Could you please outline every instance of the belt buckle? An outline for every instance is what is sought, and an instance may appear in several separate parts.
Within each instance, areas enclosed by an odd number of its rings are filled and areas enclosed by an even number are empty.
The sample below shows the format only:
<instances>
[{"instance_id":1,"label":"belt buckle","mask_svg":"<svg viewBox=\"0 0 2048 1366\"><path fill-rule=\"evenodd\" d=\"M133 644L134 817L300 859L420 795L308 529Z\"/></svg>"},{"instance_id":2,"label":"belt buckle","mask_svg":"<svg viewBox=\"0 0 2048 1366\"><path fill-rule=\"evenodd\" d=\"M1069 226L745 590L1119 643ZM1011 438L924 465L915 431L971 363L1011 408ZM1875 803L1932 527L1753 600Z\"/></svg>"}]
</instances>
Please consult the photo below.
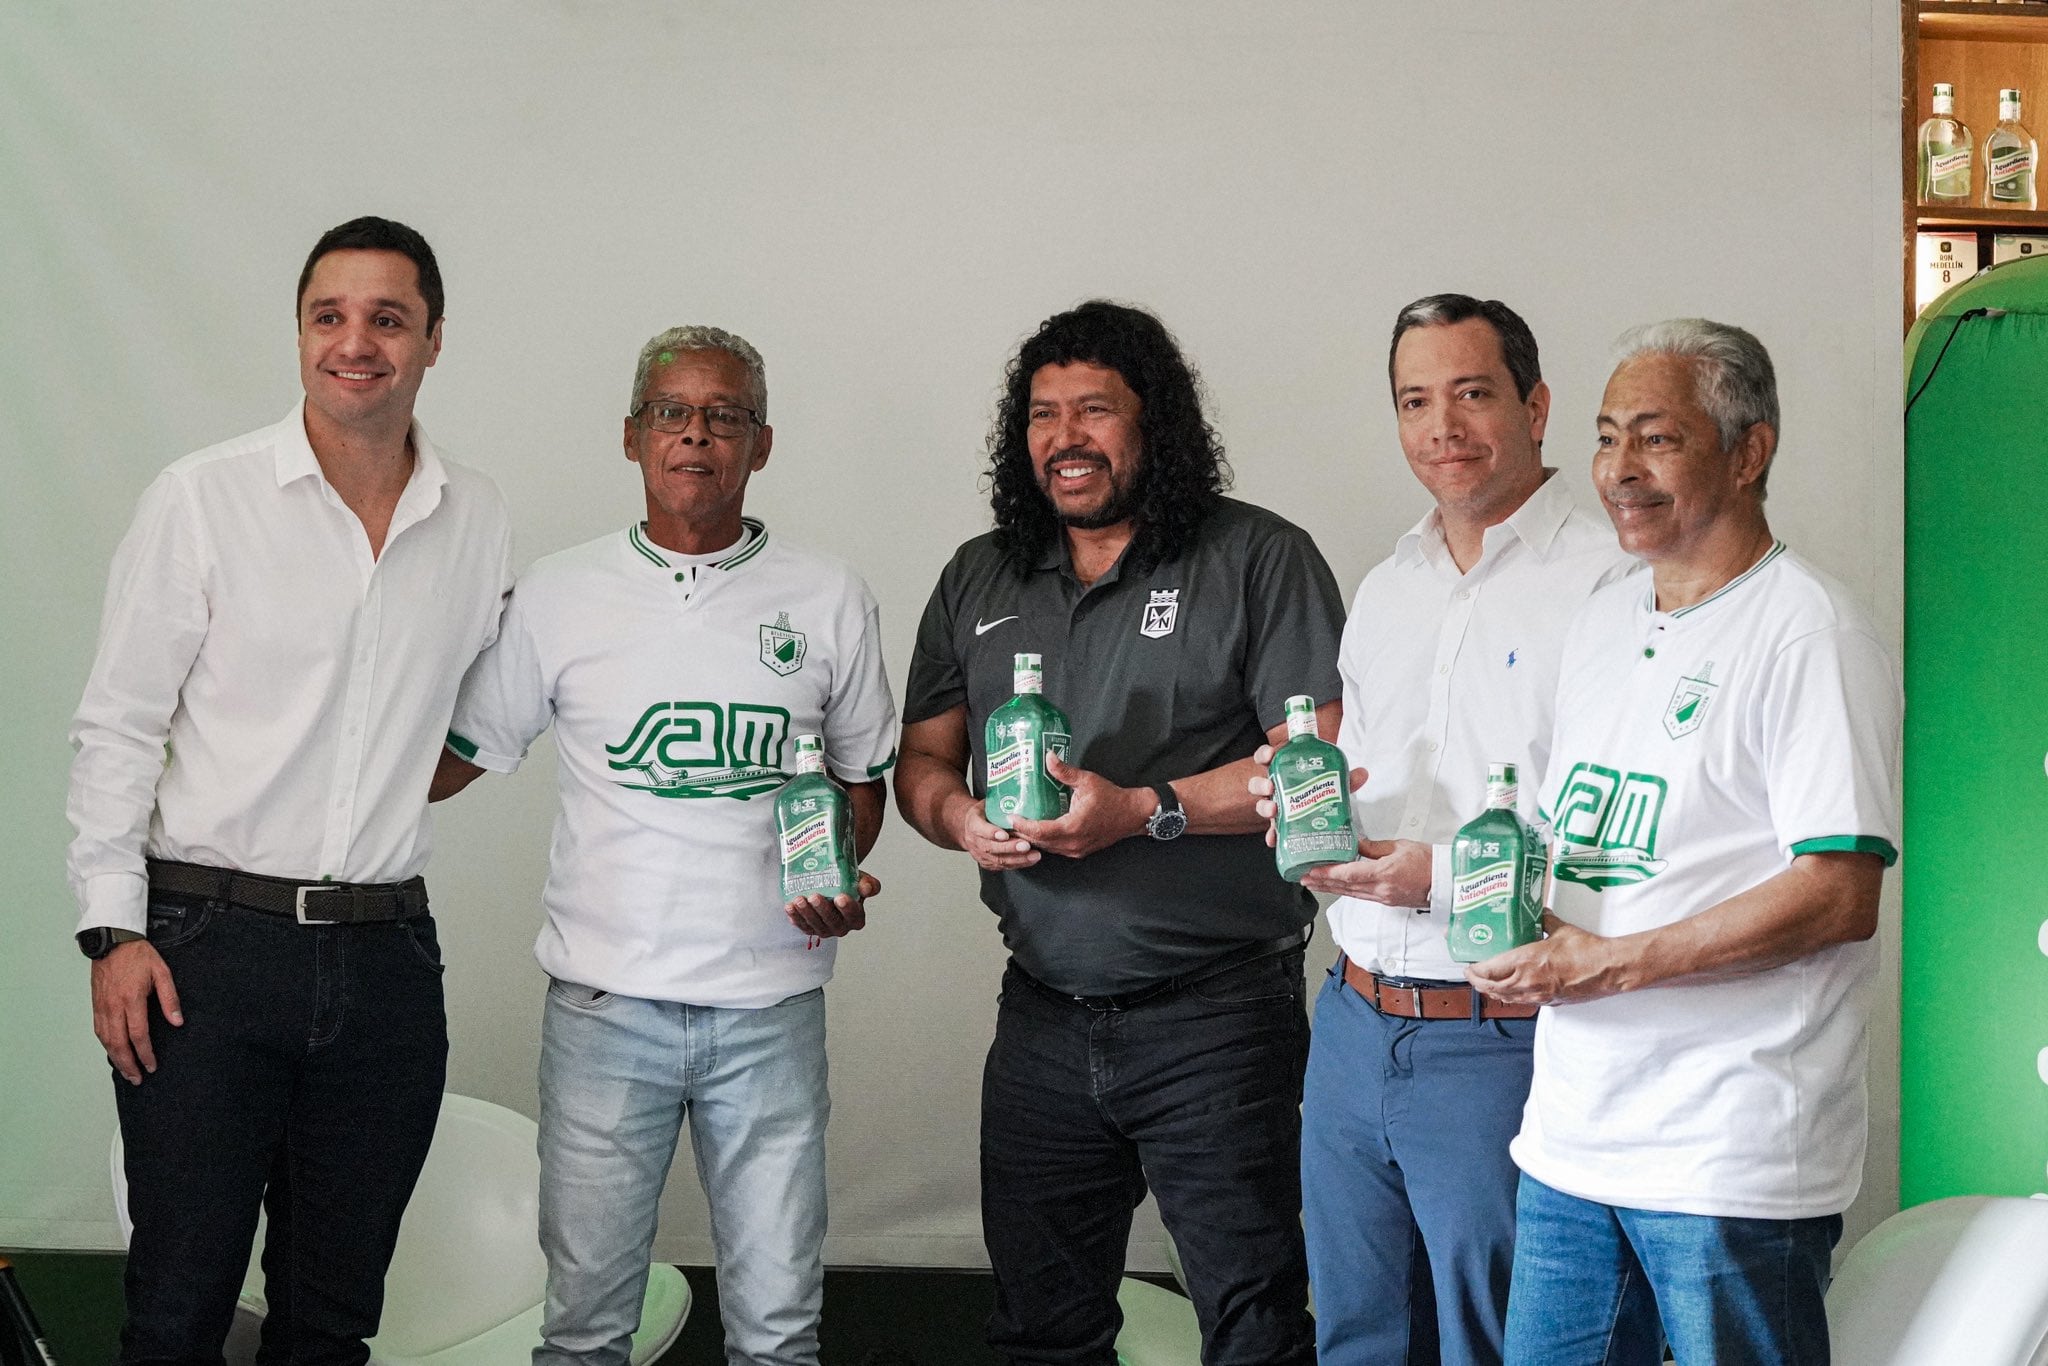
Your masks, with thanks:
<instances>
[{"instance_id":1,"label":"belt buckle","mask_svg":"<svg viewBox=\"0 0 2048 1366\"><path fill-rule=\"evenodd\" d=\"M310 893L339 892L347 889L337 886L325 886L317 884L301 884L295 890L295 915L299 924L306 926L343 923L341 921L307 916L306 899Z\"/></svg>"}]
</instances>

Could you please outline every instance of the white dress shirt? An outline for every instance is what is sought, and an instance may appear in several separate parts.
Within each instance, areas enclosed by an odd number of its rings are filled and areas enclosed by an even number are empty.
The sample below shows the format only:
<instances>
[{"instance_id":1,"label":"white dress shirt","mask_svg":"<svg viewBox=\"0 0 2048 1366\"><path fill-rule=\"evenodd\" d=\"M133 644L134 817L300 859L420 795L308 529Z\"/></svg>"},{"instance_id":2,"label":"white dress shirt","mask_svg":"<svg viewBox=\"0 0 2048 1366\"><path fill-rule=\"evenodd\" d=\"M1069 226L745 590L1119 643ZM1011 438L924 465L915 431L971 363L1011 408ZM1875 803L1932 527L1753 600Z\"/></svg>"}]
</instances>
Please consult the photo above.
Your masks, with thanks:
<instances>
[{"instance_id":1,"label":"white dress shirt","mask_svg":"<svg viewBox=\"0 0 2048 1366\"><path fill-rule=\"evenodd\" d=\"M325 479L305 432L301 403L280 423L179 459L150 485L112 562L96 660L72 727L69 876L81 910L78 927L145 928L145 855L292 878L385 883L419 874L429 854L426 794L465 667L493 638L510 577L509 521L498 490L485 476L442 459L416 424L411 430L416 463L376 558L360 521Z\"/></svg>"},{"instance_id":2,"label":"white dress shirt","mask_svg":"<svg viewBox=\"0 0 2048 1366\"><path fill-rule=\"evenodd\" d=\"M1333 938L1353 963L1388 976L1462 981L1445 941L1450 901L1450 842L1459 827L1484 809L1488 763L1511 762L1517 765L1521 813L1534 819L1553 726L1555 692L1563 643L1571 618L1596 587L1619 576L1636 563L1621 552L1606 518L1581 511L1553 470L1519 509L1484 533L1480 559L1462 575L1449 553L1438 512L1432 509L1362 581L1345 627L1339 661L1345 688L1340 743L1351 766L1368 769L1368 783L1353 796L1355 826L1365 838L1414 840L1433 845L1431 906L1399 909L1347 896L1329 907Z\"/></svg>"}]
</instances>

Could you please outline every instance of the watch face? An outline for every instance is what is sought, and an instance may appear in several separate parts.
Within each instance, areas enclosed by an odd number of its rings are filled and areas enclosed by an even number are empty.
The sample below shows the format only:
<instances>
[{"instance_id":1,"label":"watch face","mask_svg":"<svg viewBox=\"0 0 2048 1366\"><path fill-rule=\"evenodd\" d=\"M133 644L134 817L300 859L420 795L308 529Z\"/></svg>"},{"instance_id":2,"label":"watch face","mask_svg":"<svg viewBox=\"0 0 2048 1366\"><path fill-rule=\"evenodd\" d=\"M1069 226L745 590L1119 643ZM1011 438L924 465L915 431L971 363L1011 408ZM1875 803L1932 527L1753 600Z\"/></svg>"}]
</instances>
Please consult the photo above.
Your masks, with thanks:
<instances>
[{"instance_id":1,"label":"watch face","mask_svg":"<svg viewBox=\"0 0 2048 1366\"><path fill-rule=\"evenodd\" d=\"M1156 813L1148 822L1148 832L1154 839L1165 840L1172 839L1182 834L1187 826L1187 818L1184 812L1179 810Z\"/></svg>"}]
</instances>

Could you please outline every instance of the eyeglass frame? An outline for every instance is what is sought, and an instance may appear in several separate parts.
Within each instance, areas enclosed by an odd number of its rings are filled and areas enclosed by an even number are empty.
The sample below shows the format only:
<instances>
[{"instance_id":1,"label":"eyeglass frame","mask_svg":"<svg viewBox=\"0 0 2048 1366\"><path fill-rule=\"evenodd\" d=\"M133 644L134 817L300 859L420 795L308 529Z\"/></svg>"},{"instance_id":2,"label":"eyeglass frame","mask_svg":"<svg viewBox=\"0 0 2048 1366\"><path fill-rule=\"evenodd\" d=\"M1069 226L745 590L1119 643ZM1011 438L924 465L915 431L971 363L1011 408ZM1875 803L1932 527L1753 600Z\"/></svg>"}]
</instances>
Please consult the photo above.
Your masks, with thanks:
<instances>
[{"instance_id":1,"label":"eyeglass frame","mask_svg":"<svg viewBox=\"0 0 2048 1366\"><path fill-rule=\"evenodd\" d=\"M644 399L629 412L628 418L647 430L664 432L668 434L681 434L688 431L694 418L702 413L706 432L730 441L746 434L745 430L729 434L718 432L711 426L710 409L729 409L745 413L751 427L765 427L758 410L749 406L729 403L693 404L678 400L657 397ZM670 428L658 427L642 417L645 409L656 404L678 407L687 410L680 427Z\"/></svg>"}]
</instances>

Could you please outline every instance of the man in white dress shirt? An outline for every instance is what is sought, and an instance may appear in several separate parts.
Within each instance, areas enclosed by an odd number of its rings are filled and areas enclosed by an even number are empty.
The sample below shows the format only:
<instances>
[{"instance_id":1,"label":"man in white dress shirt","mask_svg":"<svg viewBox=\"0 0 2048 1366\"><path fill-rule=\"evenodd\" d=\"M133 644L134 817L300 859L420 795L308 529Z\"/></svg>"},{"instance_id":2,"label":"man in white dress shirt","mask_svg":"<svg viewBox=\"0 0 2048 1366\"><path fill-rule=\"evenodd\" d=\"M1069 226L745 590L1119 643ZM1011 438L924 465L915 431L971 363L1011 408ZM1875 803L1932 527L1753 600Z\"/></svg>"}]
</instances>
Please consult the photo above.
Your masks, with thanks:
<instances>
[{"instance_id":1,"label":"man in white dress shirt","mask_svg":"<svg viewBox=\"0 0 2048 1366\"><path fill-rule=\"evenodd\" d=\"M1448 955L1449 843L1458 826L1483 809L1488 762L1515 762L1526 816L1545 767L1561 645L1574 609L1626 563L1607 525L1579 509L1540 453L1549 404L1534 337L1522 319L1502 303L1449 293L1419 299L1398 314L1389 360L1401 448L1436 505L1362 581L1346 624L1340 661L1344 684L1343 750L1371 775L1354 798L1362 858L1307 874L1304 885L1340 896L1329 916L1341 956L1318 997L1304 1099L1302 1163L1306 1227L1322 1363L1361 1366L1499 1362L1513 1244L1515 1169L1507 1153L1528 1089L1535 1006L1508 1006L1476 996Z\"/></svg>"},{"instance_id":2,"label":"man in white dress shirt","mask_svg":"<svg viewBox=\"0 0 2048 1366\"><path fill-rule=\"evenodd\" d=\"M112 564L97 656L72 728L70 878L80 906L77 938L91 966L94 1027L113 1068L132 1224L121 1362L219 1362L261 1208L266 1214L264 1359L360 1364L380 1318L385 1270L438 1114L447 1045L438 948L421 874L430 846L424 805L463 671L495 634L510 571L508 517L491 481L442 457L412 418L415 395L441 347L443 291L432 249L413 229L364 217L330 230L315 246L298 281L297 320L303 400L279 423L177 460L150 485Z\"/></svg>"}]
</instances>

